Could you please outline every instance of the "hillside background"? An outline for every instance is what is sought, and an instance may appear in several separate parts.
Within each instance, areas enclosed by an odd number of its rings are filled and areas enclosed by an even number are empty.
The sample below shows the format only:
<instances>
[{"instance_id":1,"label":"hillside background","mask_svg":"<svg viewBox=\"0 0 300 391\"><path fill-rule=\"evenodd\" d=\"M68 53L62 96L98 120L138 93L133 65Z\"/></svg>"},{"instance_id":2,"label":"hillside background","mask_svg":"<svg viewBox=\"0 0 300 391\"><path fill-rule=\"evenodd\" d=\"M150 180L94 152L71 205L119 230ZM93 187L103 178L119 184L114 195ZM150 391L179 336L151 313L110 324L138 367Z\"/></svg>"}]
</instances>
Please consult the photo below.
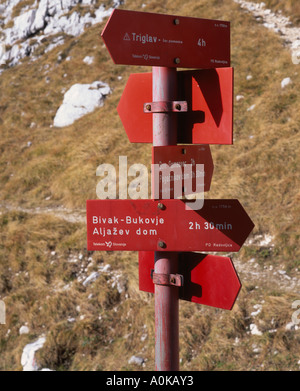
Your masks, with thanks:
<instances>
[{"instance_id":1,"label":"hillside background","mask_svg":"<svg viewBox=\"0 0 300 391\"><path fill-rule=\"evenodd\" d=\"M172 0L82 1L65 1L66 7L62 12L67 21L75 13L87 18L81 30L73 34L70 29L53 29L49 35L44 33L45 26L15 36L15 40L4 41L5 32L14 27L14 20L29 10L38 8L40 1L0 0L0 55L0 202L0 298L6 305L6 324L0 324L0 369L12 371L27 369L76 370L154 370L154 297L138 290L138 254L134 252L86 252L85 201L96 198L96 168L103 163L118 165L118 156L128 156L128 164L141 163L151 167L151 144L130 144L117 113L116 108L130 73L149 72L151 68L114 65L99 35L107 20L108 11L114 7L142 11L231 21L231 47L234 72L234 145L211 145L214 162L214 173L209 198L238 198L255 224L255 229L239 253L231 255L242 283L242 289L231 312L184 302L180 302L180 369L193 371L214 370L297 371L300 367L300 329L292 316L300 305L300 290L299 281L300 253L299 249L300 203L299 177L300 143L300 73L297 50L300 46L300 9L298 0L265 0L265 7L261 3L227 0ZM97 80L111 88L102 105L68 126L54 127L54 119L67 91L75 84L90 84ZM289 18L290 24L272 26L264 19L268 15ZM103 22L91 23L88 13L95 19L102 3Z\"/></svg>"}]
</instances>

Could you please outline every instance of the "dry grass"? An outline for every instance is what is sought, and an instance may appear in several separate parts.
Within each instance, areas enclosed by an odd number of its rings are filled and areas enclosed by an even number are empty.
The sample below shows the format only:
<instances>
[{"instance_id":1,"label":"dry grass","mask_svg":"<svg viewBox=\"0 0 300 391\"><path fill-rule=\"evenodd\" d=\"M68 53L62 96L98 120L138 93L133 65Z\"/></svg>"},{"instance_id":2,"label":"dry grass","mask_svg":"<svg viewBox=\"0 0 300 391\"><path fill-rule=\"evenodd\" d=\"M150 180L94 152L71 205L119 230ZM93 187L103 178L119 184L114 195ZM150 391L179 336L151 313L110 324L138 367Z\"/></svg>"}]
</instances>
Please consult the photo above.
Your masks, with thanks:
<instances>
[{"instance_id":1,"label":"dry grass","mask_svg":"<svg viewBox=\"0 0 300 391\"><path fill-rule=\"evenodd\" d=\"M39 365L58 370L134 370L139 368L127 362L133 354L146 358L146 370L154 369L154 304L152 295L138 291L138 253L87 253L86 248L86 231L84 223L71 223L54 216L4 210L0 217L0 298L5 300L7 311L7 325L0 325L0 369L21 370L20 359L24 346L44 333L46 337L46 345L36 354ZM130 73L150 71L146 68L115 66L99 37L104 24L88 28L80 38L66 38L63 45L42 56L35 63L26 58L21 65L5 71L0 78L0 196L3 201L26 207L54 207L58 205L83 210L86 200L96 198L96 167L103 162L118 165L119 155L128 156L128 165L139 162L149 166L151 161L151 145L129 144L116 110L117 105ZM211 190L207 196L211 198L238 198L256 224L255 233L275 235L275 247L245 246L237 256L245 261L255 258L262 269L269 265L287 270L291 277L296 276L300 263L298 244L299 238L299 98L299 73L287 49L283 48L280 38L260 25L232 1L161 1L149 0L144 11L230 20L232 32L232 65L235 69L235 95L244 95L244 99L234 102L234 146L211 146L215 167ZM299 370L299 331L287 331L284 326L291 321L292 302L299 298L299 292L287 293L278 286L266 287L257 279L254 284L245 283L233 310L229 312L182 302L180 306L180 344L181 370ZM77 83L89 83L97 80L107 82L113 90L103 107L63 129L52 127L54 116L63 99L62 91ZM299 2L269 1L266 6L295 14ZM111 265L111 273L102 272L95 282L85 287L79 277L83 279L107 264ZM119 273L122 293L112 286L114 276ZM95 62L91 67L81 62L86 55L95 56ZM30 330L29 335L19 335L19 327L27 322ZM250 323L255 323L263 335L257 336L250 333ZM282 78L290 76L293 82L283 90L280 85ZM127 8L141 10L142 1L131 1ZM256 317L251 314L256 303L262 304L262 310ZM246 111L254 103L254 110ZM252 80L245 79L251 73Z\"/></svg>"}]
</instances>

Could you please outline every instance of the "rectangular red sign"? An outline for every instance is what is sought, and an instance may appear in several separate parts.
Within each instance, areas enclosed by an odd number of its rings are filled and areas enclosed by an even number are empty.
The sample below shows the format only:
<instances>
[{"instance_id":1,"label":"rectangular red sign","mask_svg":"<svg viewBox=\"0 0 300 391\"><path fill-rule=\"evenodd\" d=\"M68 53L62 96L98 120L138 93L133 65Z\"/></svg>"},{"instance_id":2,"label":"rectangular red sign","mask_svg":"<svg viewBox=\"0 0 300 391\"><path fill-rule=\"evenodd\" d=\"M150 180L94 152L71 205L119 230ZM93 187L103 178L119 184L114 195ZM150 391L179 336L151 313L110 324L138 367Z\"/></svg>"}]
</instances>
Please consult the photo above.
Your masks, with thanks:
<instances>
[{"instance_id":1,"label":"rectangular red sign","mask_svg":"<svg viewBox=\"0 0 300 391\"><path fill-rule=\"evenodd\" d=\"M180 191L180 195L189 195L205 191L209 191L213 172L213 161L209 145L178 145L174 146L158 146L152 147L152 163L156 165L152 171L152 189L158 189L158 197L154 196L153 198L163 199L177 198L175 193Z\"/></svg>"},{"instance_id":2,"label":"rectangular red sign","mask_svg":"<svg viewBox=\"0 0 300 391\"><path fill-rule=\"evenodd\" d=\"M141 250L164 251L238 251L254 227L253 223L241 205L238 200L204 200L204 206L199 210L191 210L193 203L187 200L172 199L163 201L147 200L87 200L87 247L89 251L104 251L112 250L137 251Z\"/></svg>"},{"instance_id":3,"label":"rectangular red sign","mask_svg":"<svg viewBox=\"0 0 300 391\"><path fill-rule=\"evenodd\" d=\"M186 100L188 105L188 112L179 114L178 117L178 143L209 144L232 144L233 124L233 89L234 73L233 68L206 69L178 72L178 95L182 100Z\"/></svg>"},{"instance_id":4,"label":"rectangular red sign","mask_svg":"<svg viewBox=\"0 0 300 391\"><path fill-rule=\"evenodd\" d=\"M226 67L230 66L230 23L226 21L204 19L133 11L115 9L102 32L102 37L108 49L113 60L117 64L195 68L207 68Z\"/></svg>"}]
</instances>

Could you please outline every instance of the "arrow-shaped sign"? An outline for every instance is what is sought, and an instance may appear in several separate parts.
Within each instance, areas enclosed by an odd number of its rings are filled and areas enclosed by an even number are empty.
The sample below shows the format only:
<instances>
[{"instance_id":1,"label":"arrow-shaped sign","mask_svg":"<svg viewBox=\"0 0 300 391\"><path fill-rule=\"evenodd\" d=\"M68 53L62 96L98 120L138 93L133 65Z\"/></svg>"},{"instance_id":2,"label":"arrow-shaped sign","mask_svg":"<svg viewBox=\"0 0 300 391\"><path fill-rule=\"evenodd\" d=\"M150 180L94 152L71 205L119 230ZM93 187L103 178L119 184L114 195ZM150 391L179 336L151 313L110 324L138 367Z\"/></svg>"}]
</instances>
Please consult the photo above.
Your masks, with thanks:
<instances>
[{"instance_id":1,"label":"arrow-shaped sign","mask_svg":"<svg viewBox=\"0 0 300 391\"><path fill-rule=\"evenodd\" d=\"M178 123L178 143L187 144L232 144L233 122L233 68L219 68L212 69L189 71L181 71L177 72L178 78L178 100L187 102L187 112L176 112ZM153 143L152 133L153 131L152 118L152 114L144 111L144 104L152 101L152 73L143 73L139 74L131 74L125 88L117 108L120 117L130 142Z\"/></svg>"},{"instance_id":2,"label":"arrow-shaped sign","mask_svg":"<svg viewBox=\"0 0 300 391\"><path fill-rule=\"evenodd\" d=\"M102 37L113 60L117 64L173 67L194 68L207 68L226 67L230 66L230 23L226 21L203 19L124 10L115 9L109 19L102 33Z\"/></svg>"},{"instance_id":3,"label":"arrow-shaped sign","mask_svg":"<svg viewBox=\"0 0 300 391\"><path fill-rule=\"evenodd\" d=\"M183 286L179 288L179 298L183 300L229 310L232 308L240 290L241 284L233 264L232 260L228 257L189 252L179 253L179 266L178 273L183 276ZM148 251L139 251L139 290L147 292L154 293L154 285L151 276L151 272L154 268L154 252Z\"/></svg>"},{"instance_id":4,"label":"arrow-shaped sign","mask_svg":"<svg viewBox=\"0 0 300 391\"><path fill-rule=\"evenodd\" d=\"M191 210L192 203L178 199L174 199L158 201L156 200L87 200L87 247L89 251L117 250L134 251L158 251L210 251L233 252L238 251L254 227L253 223L241 205L238 200L205 200L203 207L199 210Z\"/></svg>"},{"instance_id":5,"label":"arrow-shaped sign","mask_svg":"<svg viewBox=\"0 0 300 391\"><path fill-rule=\"evenodd\" d=\"M157 183L153 182L151 187L158 190L158 197L154 195L154 199L177 198L175 194L180 189L180 197L183 193L186 196L191 194L209 191L213 172L213 161L209 145L177 145L175 146L158 146L152 147L152 163L154 164L153 173L153 179L158 179Z\"/></svg>"}]
</instances>

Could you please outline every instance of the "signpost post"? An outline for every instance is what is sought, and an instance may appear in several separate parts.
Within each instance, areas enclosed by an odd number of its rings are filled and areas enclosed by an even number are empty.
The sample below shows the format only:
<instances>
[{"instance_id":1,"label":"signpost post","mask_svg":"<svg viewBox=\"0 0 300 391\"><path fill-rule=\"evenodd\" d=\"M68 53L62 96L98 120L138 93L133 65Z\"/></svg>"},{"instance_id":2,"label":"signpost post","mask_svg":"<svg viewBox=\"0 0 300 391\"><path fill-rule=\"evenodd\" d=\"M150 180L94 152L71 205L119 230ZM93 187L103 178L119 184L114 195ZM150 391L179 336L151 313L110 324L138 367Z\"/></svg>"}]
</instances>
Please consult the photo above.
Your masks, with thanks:
<instances>
[{"instance_id":1,"label":"signpost post","mask_svg":"<svg viewBox=\"0 0 300 391\"><path fill-rule=\"evenodd\" d=\"M163 371L179 371L179 295L178 288L167 284L155 284L155 360L156 370ZM175 68L159 67L153 67L153 102L164 102L175 101L177 98L177 76ZM177 123L175 113L166 111L153 114L153 147L173 145L177 145ZM178 270L178 254L175 252L167 252L157 251L154 253L155 263L154 270L156 275L176 275ZM165 247L164 241L160 241L162 248Z\"/></svg>"},{"instance_id":2,"label":"signpost post","mask_svg":"<svg viewBox=\"0 0 300 391\"><path fill-rule=\"evenodd\" d=\"M233 70L230 66L230 22L119 10L114 10L103 31L102 36L114 62L118 64L143 65L152 66L152 73L136 74L131 75L118 106L118 112L130 141L153 143L152 160L153 165L166 166L190 164L192 169L187 182L190 194L198 174L203 176L203 191L209 191L213 170L213 162L208 144L232 144ZM240 282L230 258L193 252L234 252L239 250L252 230L254 225L238 200L205 200L200 208L194 208L189 200L175 199L175 187L184 185L184 172L167 180L164 175L158 180L152 171L152 200L87 200L87 229L88 251L139 251L139 280L141 290L155 293L155 366L158 371L179 370L179 299L231 310L241 287ZM170 187L170 199L164 199L165 191L160 188L166 181ZM197 70L177 72L177 66L185 68L202 68ZM197 171L197 164L204 165L204 170ZM181 145L177 144L202 144L198 145Z\"/></svg>"}]
</instances>

